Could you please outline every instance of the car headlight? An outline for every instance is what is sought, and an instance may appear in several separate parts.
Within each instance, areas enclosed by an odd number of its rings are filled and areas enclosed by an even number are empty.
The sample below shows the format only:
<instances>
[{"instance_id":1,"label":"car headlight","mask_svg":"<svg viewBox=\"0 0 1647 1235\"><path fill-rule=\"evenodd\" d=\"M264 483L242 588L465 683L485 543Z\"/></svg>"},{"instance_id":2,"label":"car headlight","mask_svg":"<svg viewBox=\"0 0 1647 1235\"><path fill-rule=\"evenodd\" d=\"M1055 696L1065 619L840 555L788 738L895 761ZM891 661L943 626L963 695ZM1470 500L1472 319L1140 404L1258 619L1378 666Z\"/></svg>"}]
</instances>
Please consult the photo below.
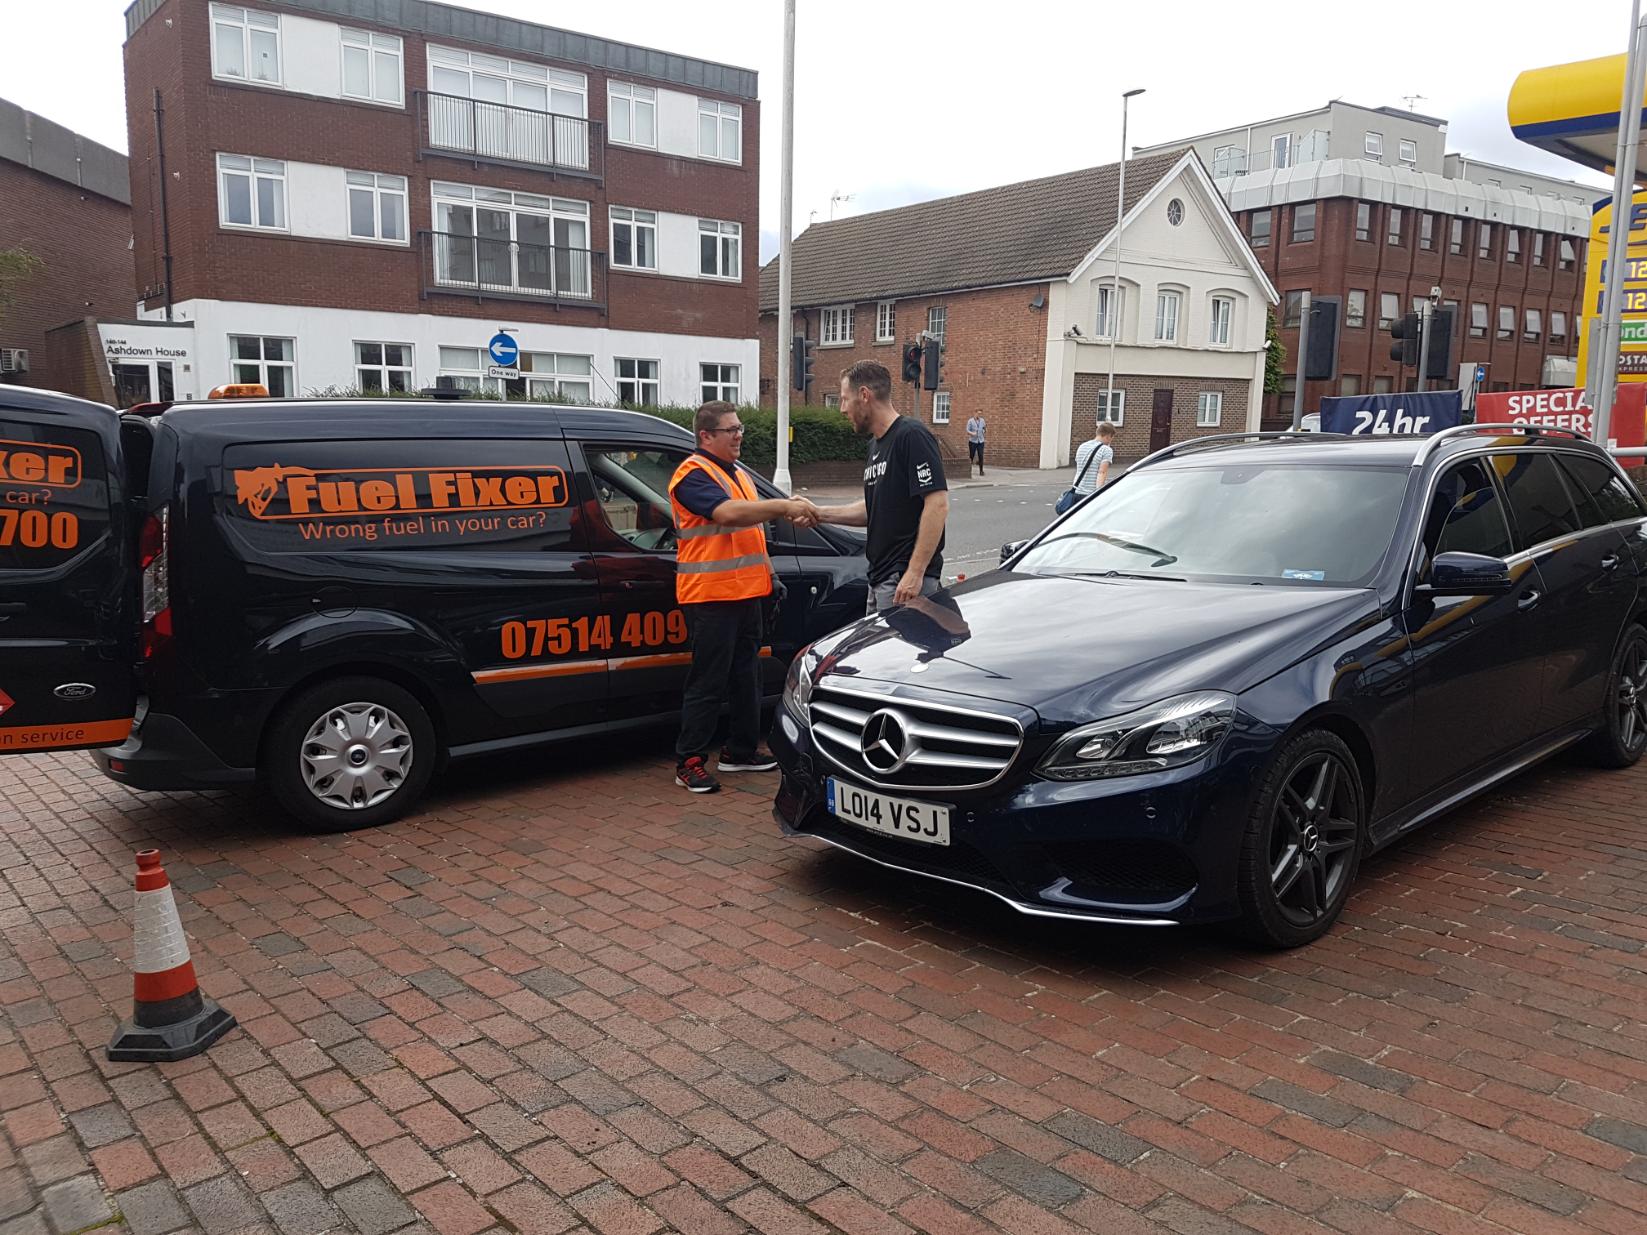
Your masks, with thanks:
<instances>
[{"instance_id":1,"label":"car headlight","mask_svg":"<svg viewBox=\"0 0 1647 1235\"><path fill-rule=\"evenodd\" d=\"M808 707L813 685L813 675L816 659L813 648L809 645L801 650L792 661L787 674L782 699L783 704L789 715L805 728L809 722Z\"/></svg>"},{"instance_id":2,"label":"car headlight","mask_svg":"<svg viewBox=\"0 0 1647 1235\"><path fill-rule=\"evenodd\" d=\"M1232 727L1236 706L1235 696L1224 692L1202 691L1169 699L1127 714L1080 727L1067 734L1042 761L1039 774L1055 780L1077 781L1137 774L1187 765L1213 752Z\"/></svg>"}]
</instances>

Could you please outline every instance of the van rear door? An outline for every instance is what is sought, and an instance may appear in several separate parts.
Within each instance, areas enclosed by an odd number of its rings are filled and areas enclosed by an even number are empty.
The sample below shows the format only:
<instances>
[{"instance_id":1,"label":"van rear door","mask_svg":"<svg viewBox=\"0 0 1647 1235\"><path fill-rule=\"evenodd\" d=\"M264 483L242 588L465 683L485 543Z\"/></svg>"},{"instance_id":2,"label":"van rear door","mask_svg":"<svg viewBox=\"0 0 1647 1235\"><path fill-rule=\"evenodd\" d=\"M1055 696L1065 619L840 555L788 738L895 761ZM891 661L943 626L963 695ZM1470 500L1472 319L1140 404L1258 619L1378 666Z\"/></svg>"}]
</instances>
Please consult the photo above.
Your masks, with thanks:
<instances>
[{"instance_id":1,"label":"van rear door","mask_svg":"<svg viewBox=\"0 0 1647 1235\"><path fill-rule=\"evenodd\" d=\"M137 583L117 413L109 407L49 392L0 385L0 755L115 745L128 736L134 717Z\"/></svg>"}]
</instances>

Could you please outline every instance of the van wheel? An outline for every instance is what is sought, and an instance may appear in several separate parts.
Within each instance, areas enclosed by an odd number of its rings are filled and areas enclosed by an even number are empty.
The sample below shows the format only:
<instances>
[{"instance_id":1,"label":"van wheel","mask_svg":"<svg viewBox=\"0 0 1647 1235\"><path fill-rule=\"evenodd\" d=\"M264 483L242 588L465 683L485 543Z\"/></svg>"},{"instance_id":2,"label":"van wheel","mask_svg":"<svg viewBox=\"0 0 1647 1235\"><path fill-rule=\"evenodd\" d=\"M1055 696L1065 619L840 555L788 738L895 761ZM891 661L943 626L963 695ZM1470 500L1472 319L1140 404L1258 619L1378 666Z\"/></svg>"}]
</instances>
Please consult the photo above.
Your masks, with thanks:
<instances>
[{"instance_id":1,"label":"van wheel","mask_svg":"<svg viewBox=\"0 0 1647 1235\"><path fill-rule=\"evenodd\" d=\"M422 795L437 761L435 732L426 710L409 692L389 682L371 677L345 677L311 686L286 703L274 718L265 741L261 770L274 796L288 812L318 831L346 831L379 825L404 815Z\"/></svg>"},{"instance_id":2,"label":"van wheel","mask_svg":"<svg viewBox=\"0 0 1647 1235\"><path fill-rule=\"evenodd\" d=\"M1243 932L1260 945L1282 948L1297 947L1323 936L1340 915L1355 877L1364 843L1366 804L1359 771L1349 748L1334 734L1318 730L1304 732L1287 743L1265 777L1253 802L1237 870Z\"/></svg>"},{"instance_id":3,"label":"van wheel","mask_svg":"<svg viewBox=\"0 0 1647 1235\"><path fill-rule=\"evenodd\" d=\"M1647 750L1647 630L1632 624L1626 631L1616 655L1602 716L1596 731L1582 748L1592 764L1605 768L1622 769L1635 765Z\"/></svg>"}]
</instances>

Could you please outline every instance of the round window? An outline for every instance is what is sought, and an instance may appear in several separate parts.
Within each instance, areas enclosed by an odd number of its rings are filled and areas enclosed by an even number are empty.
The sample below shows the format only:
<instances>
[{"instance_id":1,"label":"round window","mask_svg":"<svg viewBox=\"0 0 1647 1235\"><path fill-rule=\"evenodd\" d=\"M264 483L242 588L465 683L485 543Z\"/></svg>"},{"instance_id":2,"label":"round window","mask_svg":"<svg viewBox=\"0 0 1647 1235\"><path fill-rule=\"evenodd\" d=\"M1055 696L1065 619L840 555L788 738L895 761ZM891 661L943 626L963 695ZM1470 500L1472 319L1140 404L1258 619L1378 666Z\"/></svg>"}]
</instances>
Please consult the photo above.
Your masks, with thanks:
<instances>
[{"instance_id":1,"label":"round window","mask_svg":"<svg viewBox=\"0 0 1647 1235\"><path fill-rule=\"evenodd\" d=\"M1167 217L1170 224L1176 227L1182 223L1184 216L1184 206L1180 199L1175 198L1168 202L1167 211Z\"/></svg>"}]
</instances>

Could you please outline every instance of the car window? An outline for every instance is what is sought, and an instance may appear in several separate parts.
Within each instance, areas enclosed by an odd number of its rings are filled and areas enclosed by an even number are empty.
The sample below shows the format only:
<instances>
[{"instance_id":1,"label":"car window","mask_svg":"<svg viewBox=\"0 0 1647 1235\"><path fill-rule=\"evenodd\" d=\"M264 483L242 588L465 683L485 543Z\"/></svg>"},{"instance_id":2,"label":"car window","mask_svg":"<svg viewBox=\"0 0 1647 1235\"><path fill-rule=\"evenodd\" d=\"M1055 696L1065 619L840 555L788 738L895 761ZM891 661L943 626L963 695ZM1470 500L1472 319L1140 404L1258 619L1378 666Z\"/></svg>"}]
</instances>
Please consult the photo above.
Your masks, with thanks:
<instances>
[{"instance_id":1,"label":"car window","mask_svg":"<svg viewBox=\"0 0 1647 1235\"><path fill-rule=\"evenodd\" d=\"M1425 545L1428 558L1447 552L1465 552L1500 558L1510 556L1512 543L1501 500L1485 460L1470 460L1448 470L1438 482L1425 527Z\"/></svg>"},{"instance_id":2,"label":"car window","mask_svg":"<svg viewBox=\"0 0 1647 1235\"><path fill-rule=\"evenodd\" d=\"M1640 496L1628 482L1603 460L1568 454L1560 457L1560 465L1575 492L1582 495L1586 508L1586 523L1605 524L1642 517L1644 513Z\"/></svg>"},{"instance_id":3,"label":"car window","mask_svg":"<svg viewBox=\"0 0 1647 1235\"><path fill-rule=\"evenodd\" d=\"M1500 475L1522 549L1529 549L1545 542L1576 533L1584 526L1553 455L1547 452L1526 451L1493 456L1493 465Z\"/></svg>"},{"instance_id":4,"label":"car window","mask_svg":"<svg viewBox=\"0 0 1647 1235\"><path fill-rule=\"evenodd\" d=\"M668 494L670 479L687 454L664 449L585 445L584 451L597 504L609 529L631 546L639 550L674 553L675 544L673 512Z\"/></svg>"}]
</instances>

